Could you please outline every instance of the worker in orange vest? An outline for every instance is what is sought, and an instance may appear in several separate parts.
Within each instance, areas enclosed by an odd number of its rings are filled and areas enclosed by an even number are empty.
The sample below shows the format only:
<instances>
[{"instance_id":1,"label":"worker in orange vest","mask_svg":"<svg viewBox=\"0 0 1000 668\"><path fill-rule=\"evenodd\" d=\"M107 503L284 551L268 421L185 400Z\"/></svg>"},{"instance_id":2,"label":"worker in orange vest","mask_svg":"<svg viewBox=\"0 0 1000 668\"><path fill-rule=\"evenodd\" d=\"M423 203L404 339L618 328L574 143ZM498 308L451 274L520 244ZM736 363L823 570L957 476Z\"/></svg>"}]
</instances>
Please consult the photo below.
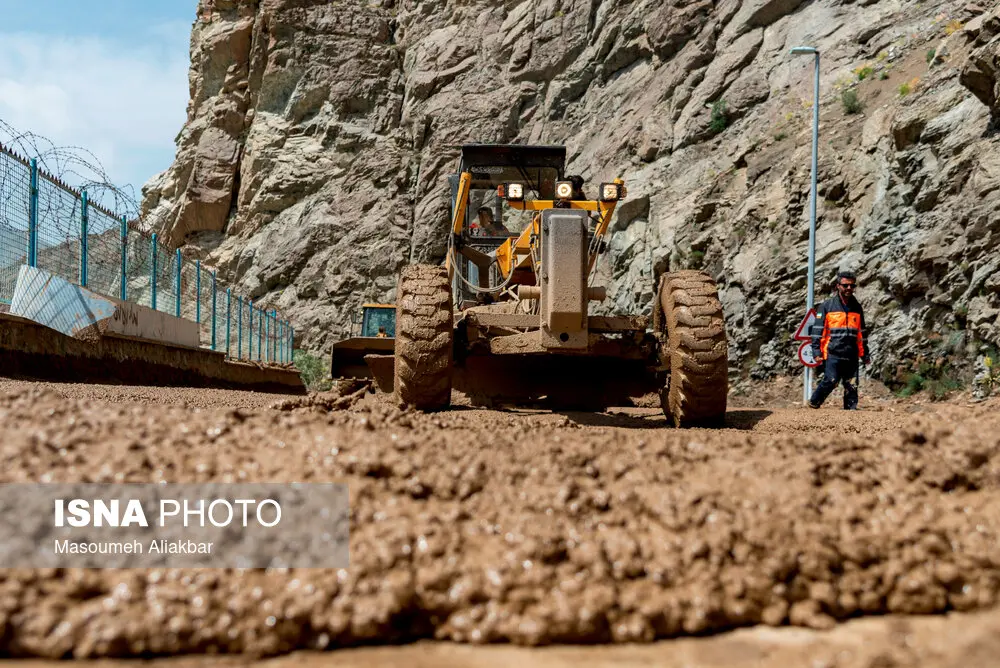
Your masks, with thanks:
<instances>
[{"instance_id":1,"label":"worker in orange vest","mask_svg":"<svg viewBox=\"0 0 1000 668\"><path fill-rule=\"evenodd\" d=\"M869 363L867 332L863 309L854 295L856 287L856 276L850 272L839 272L837 279L837 294L824 302L819 306L815 323L811 329L812 347L815 358L823 360L823 378L810 398L809 406L818 410L839 383L843 383L844 389L843 406L845 410L856 410L858 403L858 391L856 380L860 363L865 365Z\"/></svg>"}]
</instances>

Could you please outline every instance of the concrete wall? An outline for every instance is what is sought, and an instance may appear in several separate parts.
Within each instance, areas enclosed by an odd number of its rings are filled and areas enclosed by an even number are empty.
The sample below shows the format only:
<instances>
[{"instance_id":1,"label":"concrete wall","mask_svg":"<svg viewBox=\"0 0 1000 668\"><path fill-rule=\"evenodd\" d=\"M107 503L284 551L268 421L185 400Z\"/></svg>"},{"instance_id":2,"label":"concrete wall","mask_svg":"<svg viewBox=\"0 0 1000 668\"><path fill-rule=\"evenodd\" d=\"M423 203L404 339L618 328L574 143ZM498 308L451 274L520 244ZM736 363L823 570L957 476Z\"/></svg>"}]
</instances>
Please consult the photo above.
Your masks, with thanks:
<instances>
[{"instance_id":1,"label":"concrete wall","mask_svg":"<svg viewBox=\"0 0 1000 668\"><path fill-rule=\"evenodd\" d=\"M126 302L95 293L41 269L22 266L19 272L10 309L11 314L36 322L66 335L89 341L109 334L195 348L200 348L199 324L130 302Z\"/></svg>"},{"instance_id":2,"label":"concrete wall","mask_svg":"<svg viewBox=\"0 0 1000 668\"><path fill-rule=\"evenodd\" d=\"M85 341L68 336L35 322L10 315L0 314L0 375L71 381L173 386L202 386L225 387L303 394L305 389L298 371L289 367L266 366L226 360L224 353L163 344L113 335Z\"/></svg>"}]
</instances>

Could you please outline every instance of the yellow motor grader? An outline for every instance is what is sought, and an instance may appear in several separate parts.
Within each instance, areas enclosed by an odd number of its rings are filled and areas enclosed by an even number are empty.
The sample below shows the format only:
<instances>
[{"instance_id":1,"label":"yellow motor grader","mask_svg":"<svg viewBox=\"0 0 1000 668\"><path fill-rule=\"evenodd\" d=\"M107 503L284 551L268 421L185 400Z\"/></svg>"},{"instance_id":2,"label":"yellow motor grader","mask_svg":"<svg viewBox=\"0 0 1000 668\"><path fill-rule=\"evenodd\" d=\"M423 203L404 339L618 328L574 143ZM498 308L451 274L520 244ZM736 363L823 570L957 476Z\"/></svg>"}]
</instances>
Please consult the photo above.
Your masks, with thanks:
<instances>
[{"instance_id":1,"label":"yellow motor grader","mask_svg":"<svg viewBox=\"0 0 1000 668\"><path fill-rule=\"evenodd\" d=\"M609 226L616 207L628 194L621 179L599 184L590 199L582 178L564 175L566 152L563 146L495 145L463 145L458 173L450 178L452 210L447 256L444 265L413 264L402 269L397 289L395 332L391 345L383 339L363 356L367 374L375 376L381 389L395 392L401 402L426 411L448 408L453 388L465 392L473 401L491 404L545 401L556 405L595 408L628 404L634 399L658 391L665 414L678 426L721 423L725 415L728 386L728 350L722 309L713 277L701 271L674 271L661 276L651 315L589 315L589 304L606 300L606 287L593 285L599 260L606 251Z\"/></svg>"}]
</instances>

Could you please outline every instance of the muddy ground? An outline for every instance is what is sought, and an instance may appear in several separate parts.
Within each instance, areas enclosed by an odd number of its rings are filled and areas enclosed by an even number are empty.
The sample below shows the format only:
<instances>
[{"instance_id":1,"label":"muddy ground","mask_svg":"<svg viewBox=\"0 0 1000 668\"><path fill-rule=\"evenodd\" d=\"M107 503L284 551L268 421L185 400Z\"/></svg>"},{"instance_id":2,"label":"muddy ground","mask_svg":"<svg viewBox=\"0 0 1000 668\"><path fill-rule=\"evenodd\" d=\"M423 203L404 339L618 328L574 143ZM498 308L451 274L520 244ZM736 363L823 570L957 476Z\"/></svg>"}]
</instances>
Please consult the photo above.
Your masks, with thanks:
<instances>
[{"instance_id":1,"label":"muddy ground","mask_svg":"<svg viewBox=\"0 0 1000 668\"><path fill-rule=\"evenodd\" d=\"M406 412L371 397L321 397L303 400L238 392L0 381L2 481L156 482L242 481L346 481L351 487L351 568L342 570L258 571L0 571L0 650L7 655L51 658L241 653L241 659L184 659L182 665L241 662L251 657L370 644L425 642L400 648L355 649L272 659L270 663L395 666L524 665L828 666L989 665L1000 653L1000 416L1000 403L934 405L870 397L858 413L836 410L836 397L820 412L793 407L800 388L790 381L788 401L737 400L723 430L674 430L655 409L630 409L598 414L481 410L465 407L431 416ZM644 643L639 646L526 648L435 644L427 640L520 645Z\"/></svg>"}]
</instances>

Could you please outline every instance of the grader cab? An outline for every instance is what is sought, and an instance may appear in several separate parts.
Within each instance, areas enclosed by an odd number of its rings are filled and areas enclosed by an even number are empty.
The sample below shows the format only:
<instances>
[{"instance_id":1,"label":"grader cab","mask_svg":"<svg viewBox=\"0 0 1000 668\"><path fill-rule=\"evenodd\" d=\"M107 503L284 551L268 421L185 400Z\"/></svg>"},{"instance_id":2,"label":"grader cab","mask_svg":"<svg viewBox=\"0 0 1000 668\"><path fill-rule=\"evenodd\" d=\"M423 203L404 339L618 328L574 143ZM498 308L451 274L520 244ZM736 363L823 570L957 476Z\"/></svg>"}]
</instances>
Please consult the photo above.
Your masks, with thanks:
<instances>
[{"instance_id":1,"label":"grader cab","mask_svg":"<svg viewBox=\"0 0 1000 668\"><path fill-rule=\"evenodd\" d=\"M661 276L651 314L591 315L590 304L606 300L606 286L597 285L597 267L607 249L610 224L618 203L628 196L622 179L592 185L564 173L566 152L563 146L463 145L458 173L451 177L451 221L446 259L442 265L413 265L403 268L398 282L396 328L391 357L371 352L364 359L373 375L384 377L379 387L393 389L401 403L428 411L448 408L454 388L483 403L537 401L591 408L622 405L656 390L666 415L678 426L721 422L725 413L728 388L727 342L721 305L713 278L701 271L680 271Z\"/></svg>"}]
</instances>

